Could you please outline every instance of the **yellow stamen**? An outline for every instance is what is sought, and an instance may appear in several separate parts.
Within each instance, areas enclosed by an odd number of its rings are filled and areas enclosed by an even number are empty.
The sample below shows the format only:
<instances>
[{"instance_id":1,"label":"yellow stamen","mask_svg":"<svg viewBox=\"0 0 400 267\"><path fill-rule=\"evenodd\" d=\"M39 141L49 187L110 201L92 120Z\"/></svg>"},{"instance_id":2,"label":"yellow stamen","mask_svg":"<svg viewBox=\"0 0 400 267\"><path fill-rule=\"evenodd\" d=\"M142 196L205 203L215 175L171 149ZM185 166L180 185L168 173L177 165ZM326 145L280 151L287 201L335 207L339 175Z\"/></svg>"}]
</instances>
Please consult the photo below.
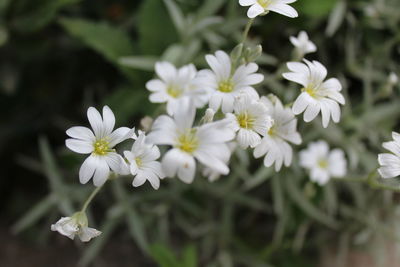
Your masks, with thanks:
<instances>
[{"instance_id":1,"label":"yellow stamen","mask_svg":"<svg viewBox=\"0 0 400 267\"><path fill-rule=\"evenodd\" d=\"M238 123L241 128L250 129L252 129L254 125L255 119L246 112L243 113L238 115L237 114L237 119Z\"/></svg>"},{"instance_id":2,"label":"yellow stamen","mask_svg":"<svg viewBox=\"0 0 400 267\"><path fill-rule=\"evenodd\" d=\"M270 0L257 0L257 3L265 9L273 2Z\"/></svg>"},{"instance_id":3,"label":"yellow stamen","mask_svg":"<svg viewBox=\"0 0 400 267\"><path fill-rule=\"evenodd\" d=\"M323 169L327 169L329 164L327 160L323 159L322 159L318 161L318 166Z\"/></svg>"},{"instance_id":4,"label":"yellow stamen","mask_svg":"<svg viewBox=\"0 0 400 267\"><path fill-rule=\"evenodd\" d=\"M136 165L140 168L141 167L143 163L141 158L140 157L136 157L135 159Z\"/></svg>"},{"instance_id":5,"label":"yellow stamen","mask_svg":"<svg viewBox=\"0 0 400 267\"><path fill-rule=\"evenodd\" d=\"M198 147L199 143L196 133L196 129L190 129L182 133L178 138L178 143L177 148L190 154L194 152Z\"/></svg>"},{"instance_id":6,"label":"yellow stamen","mask_svg":"<svg viewBox=\"0 0 400 267\"><path fill-rule=\"evenodd\" d=\"M230 80L222 81L220 82L218 86L218 90L221 92L228 93L232 92L234 88L234 86L233 82L229 79Z\"/></svg>"},{"instance_id":7,"label":"yellow stamen","mask_svg":"<svg viewBox=\"0 0 400 267\"><path fill-rule=\"evenodd\" d=\"M95 141L93 145L94 149L93 153L97 155L102 156L106 155L107 153L112 151L109 147L109 143L107 139L105 138L101 139L99 139Z\"/></svg>"},{"instance_id":8,"label":"yellow stamen","mask_svg":"<svg viewBox=\"0 0 400 267\"><path fill-rule=\"evenodd\" d=\"M182 90L181 90L178 88L171 86L167 88L167 92L171 97L176 98L177 98L182 95Z\"/></svg>"},{"instance_id":9,"label":"yellow stamen","mask_svg":"<svg viewBox=\"0 0 400 267\"><path fill-rule=\"evenodd\" d=\"M273 125L268 131L268 135L272 136L276 135L277 130L276 129L275 125Z\"/></svg>"},{"instance_id":10,"label":"yellow stamen","mask_svg":"<svg viewBox=\"0 0 400 267\"><path fill-rule=\"evenodd\" d=\"M302 92L304 92L308 93L311 97L315 97L317 95L317 91L314 85L313 84L309 84L307 87L303 88L302 87Z\"/></svg>"}]
</instances>

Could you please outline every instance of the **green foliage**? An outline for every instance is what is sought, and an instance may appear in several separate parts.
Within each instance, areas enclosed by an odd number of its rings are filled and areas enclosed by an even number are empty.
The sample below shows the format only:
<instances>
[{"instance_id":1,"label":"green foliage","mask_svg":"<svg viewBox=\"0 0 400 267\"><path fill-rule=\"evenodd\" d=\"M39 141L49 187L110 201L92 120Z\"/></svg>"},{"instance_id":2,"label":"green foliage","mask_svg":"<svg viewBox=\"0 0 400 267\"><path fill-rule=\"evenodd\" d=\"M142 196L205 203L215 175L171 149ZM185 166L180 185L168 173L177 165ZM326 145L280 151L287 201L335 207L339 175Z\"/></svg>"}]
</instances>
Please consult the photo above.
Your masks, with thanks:
<instances>
[{"instance_id":1,"label":"green foliage","mask_svg":"<svg viewBox=\"0 0 400 267\"><path fill-rule=\"evenodd\" d=\"M194 246L187 246L184 250L182 254L181 258L176 257L173 252L167 245L156 244L151 247L150 252L152 256L159 265L161 267L194 267L198 266L197 262L198 262L196 250Z\"/></svg>"}]
</instances>

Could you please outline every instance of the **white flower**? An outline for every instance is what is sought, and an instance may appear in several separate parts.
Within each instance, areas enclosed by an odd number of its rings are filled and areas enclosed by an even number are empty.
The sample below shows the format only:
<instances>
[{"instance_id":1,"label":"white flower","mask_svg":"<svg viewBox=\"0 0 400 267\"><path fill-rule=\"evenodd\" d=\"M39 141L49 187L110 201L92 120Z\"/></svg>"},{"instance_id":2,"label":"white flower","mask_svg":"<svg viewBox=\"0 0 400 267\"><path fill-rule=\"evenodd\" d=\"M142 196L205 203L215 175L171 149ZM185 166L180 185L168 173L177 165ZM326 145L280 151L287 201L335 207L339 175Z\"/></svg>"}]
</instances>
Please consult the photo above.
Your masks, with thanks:
<instances>
[{"instance_id":1,"label":"white flower","mask_svg":"<svg viewBox=\"0 0 400 267\"><path fill-rule=\"evenodd\" d=\"M112 149L118 144L134 135L134 130L126 127L119 128L113 131L115 123L115 116L109 107L105 106L103 108L103 118L95 108L91 107L87 110L87 115L93 131L86 127L79 126L70 128L65 132L72 138L66 139L66 146L71 150L77 153L84 154L91 154L83 163L80 169L79 174L80 182L85 185L93 176L93 182L95 186L102 186L110 175L110 169L116 173L123 174L124 170L124 159Z\"/></svg>"},{"instance_id":2,"label":"white flower","mask_svg":"<svg viewBox=\"0 0 400 267\"><path fill-rule=\"evenodd\" d=\"M284 163L287 168L291 164L293 156L293 151L289 142L298 145L302 142L301 137L297 130L297 121L291 109L283 106L280 100L275 96L262 97L260 101L268 108L268 114L272 117L273 123L272 127L269 130L264 136L259 145L254 149L254 157L258 158L265 155L264 162L265 167L269 167L275 164L275 170L279 171Z\"/></svg>"},{"instance_id":3,"label":"white flower","mask_svg":"<svg viewBox=\"0 0 400 267\"><path fill-rule=\"evenodd\" d=\"M204 124L198 127L193 127L196 109L190 101L182 101L175 110L173 118L163 115L157 118L153 125L153 129L148 136L148 141L155 144L164 145L169 145L173 147L165 155L162 160L163 170L168 177L173 177L177 175L184 183L191 183L195 177L196 164L195 159L206 166L220 173L225 174L229 174L229 168L223 160L230 156L230 151L226 143L235 137L234 133L230 127L230 120L223 120Z\"/></svg>"},{"instance_id":4,"label":"white flower","mask_svg":"<svg viewBox=\"0 0 400 267\"><path fill-rule=\"evenodd\" d=\"M312 121L321 111L323 126L325 129L328 125L331 117L334 122L338 123L340 120L341 113L339 104L345 105L345 99L341 93L342 87L338 79L332 78L324 81L327 75L327 70L322 64L317 61L311 62L307 60L303 61L307 64L296 62L287 63L288 69L293 72L283 74L283 77L291 81L301 84L303 87L301 93L294 103L292 108L295 115L297 115L304 112L304 121L308 122Z\"/></svg>"},{"instance_id":5,"label":"white flower","mask_svg":"<svg viewBox=\"0 0 400 267\"><path fill-rule=\"evenodd\" d=\"M157 146L145 143L146 137L143 132L139 132L139 136L133 145L131 151L124 151L124 155L129 163L130 173L135 177L132 184L135 187L142 186L147 179L151 184L154 189L158 189L160 185L160 179L163 179L165 176L162 170L161 162L156 161L160 156L160 152Z\"/></svg>"},{"instance_id":6,"label":"white flower","mask_svg":"<svg viewBox=\"0 0 400 267\"><path fill-rule=\"evenodd\" d=\"M237 95L241 92L248 94L255 98L258 98L258 94L252 86L263 81L264 76L255 72L258 70L258 65L254 63L239 66L236 70L232 71L232 65L230 57L224 51L218 51L213 55L207 55L206 59L212 70L200 70L196 83L211 92L209 107L216 111L221 107L223 113L228 113L233 111L234 100Z\"/></svg>"},{"instance_id":7,"label":"white flower","mask_svg":"<svg viewBox=\"0 0 400 267\"><path fill-rule=\"evenodd\" d=\"M400 134L395 132L392 132L393 141L383 143L383 147L392 153L387 153L379 154L378 157L378 161L381 167L378 170L379 174L384 178L391 178L396 177L400 175Z\"/></svg>"},{"instance_id":8,"label":"white flower","mask_svg":"<svg viewBox=\"0 0 400 267\"><path fill-rule=\"evenodd\" d=\"M390 84L392 85L396 85L399 81L399 78L396 73L392 72L391 72L388 79Z\"/></svg>"},{"instance_id":9,"label":"white flower","mask_svg":"<svg viewBox=\"0 0 400 267\"><path fill-rule=\"evenodd\" d=\"M298 36L298 37L291 36L290 39L291 42L295 47L299 55L302 57L306 54L316 52L317 50L317 48L315 44L311 41L310 41L308 36L306 32L305 31L301 31Z\"/></svg>"},{"instance_id":10,"label":"white flower","mask_svg":"<svg viewBox=\"0 0 400 267\"><path fill-rule=\"evenodd\" d=\"M256 100L245 94L240 94L242 95L237 96L234 103L234 114L230 113L226 115L233 123L232 125L235 132L237 132L237 141L241 148L245 149L249 147L253 148L259 144L262 136L266 135L273 123L272 119L268 114L267 107L257 100Z\"/></svg>"},{"instance_id":11,"label":"white flower","mask_svg":"<svg viewBox=\"0 0 400 267\"><path fill-rule=\"evenodd\" d=\"M82 242L88 242L93 238L99 236L101 232L93 228L89 228L86 215L83 213L79 212L70 217L63 217L54 224L51 225L51 230L59 232L62 235L66 236L73 241L76 235L79 237Z\"/></svg>"},{"instance_id":12,"label":"white flower","mask_svg":"<svg viewBox=\"0 0 400 267\"><path fill-rule=\"evenodd\" d=\"M345 158L344 153L341 149L335 149L329 152L329 145L324 141L317 141L309 144L307 150L300 151L300 165L310 171L310 179L318 184L323 185L327 183L331 177L344 177L347 171L346 169L347 163Z\"/></svg>"},{"instance_id":13,"label":"white flower","mask_svg":"<svg viewBox=\"0 0 400 267\"><path fill-rule=\"evenodd\" d=\"M247 16L250 18L254 18L267 12L272 11L283 15L292 18L298 17L298 14L296 10L288 4L296 2L296 0L239 0L239 4L242 6L250 6L249 11L248 9Z\"/></svg>"},{"instance_id":14,"label":"white flower","mask_svg":"<svg viewBox=\"0 0 400 267\"><path fill-rule=\"evenodd\" d=\"M197 74L197 70L192 64L184 66L178 69L169 62L158 62L155 66L155 71L160 79L156 79L149 81L146 85L147 89L152 92L149 99L154 103L167 103L167 111L169 115L173 115L173 112L179 100L183 98L190 98L198 109L199 108L203 107L207 102L209 98L207 91L199 88L193 82Z\"/></svg>"}]
</instances>

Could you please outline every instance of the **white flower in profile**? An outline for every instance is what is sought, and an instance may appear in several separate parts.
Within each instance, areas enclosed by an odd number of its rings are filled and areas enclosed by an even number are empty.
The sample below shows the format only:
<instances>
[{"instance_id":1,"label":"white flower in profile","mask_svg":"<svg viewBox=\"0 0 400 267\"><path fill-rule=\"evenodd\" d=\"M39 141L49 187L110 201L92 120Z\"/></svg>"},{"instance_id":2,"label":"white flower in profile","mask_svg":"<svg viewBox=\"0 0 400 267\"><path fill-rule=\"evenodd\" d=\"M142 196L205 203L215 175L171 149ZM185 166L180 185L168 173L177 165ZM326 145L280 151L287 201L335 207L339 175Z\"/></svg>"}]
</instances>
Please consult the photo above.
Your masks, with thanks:
<instances>
[{"instance_id":1,"label":"white flower in profile","mask_svg":"<svg viewBox=\"0 0 400 267\"><path fill-rule=\"evenodd\" d=\"M379 174L384 178L392 178L396 177L400 175L400 133L392 132L393 141L383 143L383 147L392 153L384 153L378 155L378 161L381 167L378 170Z\"/></svg>"},{"instance_id":2,"label":"white flower in profile","mask_svg":"<svg viewBox=\"0 0 400 267\"><path fill-rule=\"evenodd\" d=\"M110 168L114 173L124 174L124 160L120 155L116 153L114 147L121 142L134 136L134 129L123 127L117 129L113 131L115 124L115 117L109 106L103 106L103 118L95 108L90 107L87 112L87 116L93 131L86 127L77 126L71 128L66 131L67 135L72 137L66 140L66 146L71 150L77 153L90 155L83 163L80 169L79 174L80 182L85 185L93 176L93 182L95 186L99 186L103 185L110 175Z\"/></svg>"},{"instance_id":3,"label":"white flower in profile","mask_svg":"<svg viewBox=\"0 0 400 267\"><path fill-rule=\"evenodd\" d=\"M254 18L260 15L266 14L267 12L272 11L291 18L295 18L299 16L296 10L288 4L296 2L296 0L239 0L239 4L242 6L250 6L249 11L248 9L247 16L250 18Z\"/></svg>"},{"instance_id":4,"label":"white flower in profile","mask_svg":"<svg viewBox=\"0 0 400 267\"><path fill-rule=\"evenodd\" d=\"M160 185L160 179L163 179L165 176L162 170L161 163L156 160L160 157L160 151L157 146L150 144L145 143L146 137L143 132L139 132L139 135L137 139L134 143L130 151L124 151L124 155L129 164L130 173L135 177L132 184L135 188L144 184L147 179L154 189L158 189Z\"/></svg>"},{"instance_id":5,"label":"white flower in profile","mask_svg":"<svg viewBox=\"0 0 400 267\"><path fill-rule=\"evenodd\" d=\"M298 36L298 37L291 36L290 38L290 42L295 46L297 52L300 58L303 58L306 54L315 52L317 51L317 47L316 46L313 42L309 40L308 34L304 31L301 31Z\"/></svg>"},{"instance_id":6,"label":"white flower in profile","mask_svg":"<svg viewBox=\"0 0 400 267\"><path fill-rule=\"evenodd\" d=\"M156 73L160 79L154 79L146 83L146 88L153 93L148 97L152 103L167 103L166 108L169 115L173 115L173 112L179 100L183 98L190 98L198 109L202 107L207 103L209 96L207 91L196 86L193 81L197 74L197 70L193 64L187 65L177 69L175 66L168 62L156 62L155 69Z\"/></svg>"},{"instance_id":7,"label":"white flower in profile","mask_svg":"<svg viewBox=\"0 0 400 267\"><path fill-rule=\"evenodd\" d=\"M184 100L178 105L174 113L173 117L162 115L155 120L152 131L147 137L149 142L160 145L169 145L173 147L164 156L162 160L162 167L167 177L174 177L177 175L179 179L186 183L191 183L194 179L196 167L196 159L204 165L221 174L229 174L229 169L224 160L229 157L231 153L227 144L230 140L234 139L235 135L230 126L230 120L221 120L216 122L206 123L198 127L193 127L196 111L191 101Z\"/></svg>"},{"instance_id":8,"label":"white flower in profile","mask_svg":"<svg viewBox=\"0 0 400 267\"><path fill-rule=\"evenodd\" d=\"M72 240L76 237L77 235L82 242L88 242L93 238L99 236L101 232L93 228L88 227L88 223L87 218L85 214L81 212L77 212L71 217L63 217L54 224L51 225L51 230L59 232L62 235L66 236Z\"/></svg>"},{"instance_id":9,"label":"white flower in profile","mask_svg":"<svg viewBox=\"0 0 400 267\"><path fill-rule=\"evenodd\" d=\"M342 87L338 79L332 78L324 81L327 75L327 70L320 62L316 61L311 62L307 60L304 60L305 64L297 62L289 62L287 65L291 72L283 74L283 77L291 81L301 84L303 87L301 93L294 103L292 109L295 115L297 115L304 112L304 121L309 122L315 119L320 111L322 115L323 128L327 128L331 117L336 124L340 121L341 112L339 104L345 105L345 99L341 93Z\"/></svg>"},{"instance_id":10,"label":"white flower in profile","mask_svg":"<svg viewBox=\"0 0 400 267\"><path fill-rule=\"evenodd\" d=\"M307 149L300 152L300 165L310 171L310 179L318 184L323 185L327 183L330 179L332 177L340 178L345 176L347 171L347 163L345 158L344 153L341 149L335 149L329 152L329 145L324 141L317 141L309 144Z\"/></svg>"},{"instance_id":11,"label":"white flower in profile","mask_svg":"<svg viewBox=\"0 0 400 267\"><path fill-rule=\"evenodd\" d=\"M271 117L273 121L273 125L264 136L259 145L254 149L254 157L259 158L265 155L264 164L266 167L270 167L275 163L275 171L280 171L283 164L287 167L291 165L293 156L293 150L289 142L297 145L301 144L302 140L300 135L297 130L297 120L291 109L292 108L284 107L279 99L275 96L272 95L268 97L263 97L259 100L268 108L268 113Z\"/></svg>"},{"instance_id":12,"label":"white flower in profile","mask_svg":"<svg viewBox=\"0 0 400 267\"><path fill-rule=\"evenodd\" d=\"M269 115L267 107L257 100L245 94L241 94L236 97L234 104L234 113L229 113L225 116L232 121L232 125L233 129L237 134L236 140L241 148L245 149L249 147L254 148L260 143L261 137L267 134L273 123L273 121Z\"/></svg>"},{"instance_id":13,"label":"white flower in profile","mask_svg":"<svg viewBox=\"0 0 400 267\"><path fill-rule=\"evenodd\" d=\"M250 95L255 98L259 98L258 94L252 86L263 81L264 75L256 73L258 69L258 65L254 63L239 66L236 70L232 70L232 63L230 57L224 51L218 51L213 55L207 55L206 60L211 68L213 70L204 70L200 71L196 82L199 86L206 88L211 94L209 102L209 107L216 111L221 107L223 113L228 113L233 111L234 101L236 96L243 92Z\"/></svg>"}]
</instances>

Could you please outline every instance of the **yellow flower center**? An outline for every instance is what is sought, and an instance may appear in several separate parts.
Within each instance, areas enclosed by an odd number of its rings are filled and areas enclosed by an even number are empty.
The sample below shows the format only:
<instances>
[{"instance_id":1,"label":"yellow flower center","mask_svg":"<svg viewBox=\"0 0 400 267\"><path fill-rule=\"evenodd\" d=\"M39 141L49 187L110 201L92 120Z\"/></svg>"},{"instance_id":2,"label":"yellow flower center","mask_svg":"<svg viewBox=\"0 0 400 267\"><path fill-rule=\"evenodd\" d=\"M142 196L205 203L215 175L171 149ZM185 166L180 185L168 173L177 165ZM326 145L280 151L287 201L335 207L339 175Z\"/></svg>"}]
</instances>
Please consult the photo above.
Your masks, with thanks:
<instances>
[{"instance_id":1,"label":"yellow flower center","mask_svg":"<svg viewBox=\"0 0 400 267\"><path fill-rule=\"evenodd\" d=\"M182 94L182 90L181 90L178 88L171 86L170 86L167 88L167 92L171 97L176 98L180 97Z\"/></svg>"},{"instance_id":2,"label":"yellow flower center","mask_svg":"<svg viewBox=\"0 0 400 267\"><path fill-rule=\"evenodd\" d=\"M255 121L255 119L246 112L243 113L238 115L237 114L237 119L238 123L241 128L250 129L252 129Z\"/></svg>"},{"instance_id":3,"label":"yellow flower center","mask_svg":"<svg viewBox=\"0 0 400 267\"><path fill-rule=\"evenodd\" d=\"M232 92L234 88L234 85L232 81L231 80L227 80L225 81L221 81L218 86L218 90L221 92L228 93Z\"/></svg>"},{"instance_id":4,"label":"yellow flower center","mask_svg":"<svg viewBox=\"0 0 400 267\"><path fill-rule=\"evenodd\" d=\"M198 147L199 143L196 133L196 129L193 129L193 128L186 131L178 137L178 143L177 148L190 154L194 152Z\"/></svg>"},{"instance_id":5,"label":"yellow flower center","mask_svg":"<svg viewBox=\"0 0 400 267\"><path fill-rule=\"evenodd\" d=\"M265 9L272 3L272 0L257 0L257 3Z\"/></svg>"},{"instance_id":6,"label":"yellow flower center","mask_svg":"<svg viewBox=\"0 0 400 267\"><path fill-rule=\"evenodd\" d=\"M94 145L94 149L93 153L97 155L102 156L106 155L107 153L112 151L109 147L109 143L107 139L105 138L101 139L99 139L94 142L93 147Z\"/></svg>"},{"instance_id":7,"label":"yellow flower center","mask_svg":"<svg viewBox=\"0 0 400 267\"><path fill-rule=\"evenodd\" d=\"M276 135L277 131L276 127L274 124L268 131L268 135L272 136Z\"/></svg>"},{"instance_id":8,"label":"yellow flower center","mask_svg":"<svg viewBox=\"0 0 400 267\"><path fill-rule=\"evenodd\" d=\"M329 164L327 160L323 159L322 159L318 161L318 166L323 169L327 169Z\"/></svg>"},{"instance_id":9,"label":"yellow flower center","mask_svg":"<svg viewBox=\"0 0 400 267\"><path fill-rule=\"evenodd\" d=\"M136 165L140 168L141 167L143 163L141 158L140 157L136 157L135 159Z\"/></svg>"},{"instance_id":10,"label":"yellow flower center","mask_svg":"<svg viewBox=\"0 0 400 267\"><path fill-rule=\"evenodd\" d=\"M313 84L309 84L307 87L303 88L302 87L302 92L304 92L308 93L311 97L315 97L317 95L317 91L314 85Z\"/></svg>"}]
</instances>

